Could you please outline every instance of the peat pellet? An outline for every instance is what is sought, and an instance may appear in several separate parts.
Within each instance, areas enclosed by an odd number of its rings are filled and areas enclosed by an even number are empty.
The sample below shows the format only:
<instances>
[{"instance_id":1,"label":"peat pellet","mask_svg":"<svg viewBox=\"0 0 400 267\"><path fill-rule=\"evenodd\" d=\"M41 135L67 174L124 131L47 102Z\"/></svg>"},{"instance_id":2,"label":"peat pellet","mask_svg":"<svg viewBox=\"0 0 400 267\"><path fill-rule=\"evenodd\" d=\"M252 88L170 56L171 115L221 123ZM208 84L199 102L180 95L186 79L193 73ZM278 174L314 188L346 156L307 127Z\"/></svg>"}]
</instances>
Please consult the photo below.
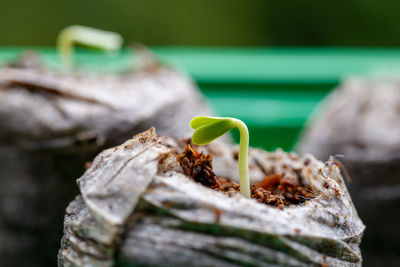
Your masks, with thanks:
<instances>
[{"instance_id":1,"label":"peat pellet","mask_svg":"<svg viewBox=\"0 0 400 267\"><path fill-rule=\"evenodd\" d=\"M68 206L64 221L64 232L58 257L59 266L276 266L361 266L362 260L359 246L365 227L357 214L340 173L339 167L333 162L322 163L309 154L303 157L282 151L268 152L258 149L249 149L249 173L253 188L264 189L265 197L245 198L238 193L236 148L222 143L213 143L205 147L195 147L187 141L177 142L170 138L156 135L155 129L151 128L116 147L104 151L95 158L92 165L78 181L80 193ZM303 189L309 194L297 199L287 193L294 194ZM280 197L281 203L275 199Z\"/></svg>"}]
</instances>

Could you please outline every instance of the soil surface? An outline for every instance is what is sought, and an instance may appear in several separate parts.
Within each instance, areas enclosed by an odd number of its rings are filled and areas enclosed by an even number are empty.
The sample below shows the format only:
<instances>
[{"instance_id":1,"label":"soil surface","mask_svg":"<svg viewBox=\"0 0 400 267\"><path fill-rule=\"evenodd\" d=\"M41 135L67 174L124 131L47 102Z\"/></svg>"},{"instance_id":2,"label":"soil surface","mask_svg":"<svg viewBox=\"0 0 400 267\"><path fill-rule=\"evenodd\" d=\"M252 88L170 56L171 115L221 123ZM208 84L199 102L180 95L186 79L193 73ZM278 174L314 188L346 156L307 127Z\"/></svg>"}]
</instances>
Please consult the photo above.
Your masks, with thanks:
<instances>
[{"instance_id":1,"label":"soil surface","mask_svg":"<svg viewBox=\"0 0 400 267\"><path fill-rule=\"evenodd\" d=\"M263 181L255 185L251 185L251 198L255 198L258 202L278 207L282 210L285 206L302 203L316 196L311 186L302 184L301 180L298 176L288 177L278 173L269 175L265 176ZM178 155L178 159L185 174L196 182L201 183L202 185L224 193L230 196L240 192L240 185L232 180L225 178L216 176L213 170L212 163L212 155L199 152L194 144L187 144L183 152Z\"/></svg>"}]
</instances>

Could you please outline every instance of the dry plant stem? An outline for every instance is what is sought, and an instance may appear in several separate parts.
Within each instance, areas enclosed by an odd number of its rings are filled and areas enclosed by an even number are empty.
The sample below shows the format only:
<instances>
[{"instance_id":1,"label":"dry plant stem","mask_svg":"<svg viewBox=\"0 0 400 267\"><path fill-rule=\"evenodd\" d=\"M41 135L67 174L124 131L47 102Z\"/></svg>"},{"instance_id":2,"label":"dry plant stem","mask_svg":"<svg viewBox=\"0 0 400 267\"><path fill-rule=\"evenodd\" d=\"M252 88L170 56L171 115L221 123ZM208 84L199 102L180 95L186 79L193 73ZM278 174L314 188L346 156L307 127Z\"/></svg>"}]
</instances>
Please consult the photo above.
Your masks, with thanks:
<instances>
[{"instance_id":1,"label":"dry plant stem","mask_svg":"<svg viewBox=\"0 0 400 267\"><path fill-rule=\"evenodd\" d=\"M347 182L351 182L351 178L349 173L347 169L343 163L335 157L331 155L330 160L331 161L339 167L343 173Z\"/></svg>"},{"instance_id":2,"label":"dry plant stem","mask_svg":"<svg viewBox=\"0 0 400 267\"><path fill-rule=\"evenodd\" d=\"M303 171L308 182L313 192L313 193L317 194L317 191L313 185L312 182L311 176L313 175L308 169L308 168L303 167Z\"/></svg>"}]
</instances>

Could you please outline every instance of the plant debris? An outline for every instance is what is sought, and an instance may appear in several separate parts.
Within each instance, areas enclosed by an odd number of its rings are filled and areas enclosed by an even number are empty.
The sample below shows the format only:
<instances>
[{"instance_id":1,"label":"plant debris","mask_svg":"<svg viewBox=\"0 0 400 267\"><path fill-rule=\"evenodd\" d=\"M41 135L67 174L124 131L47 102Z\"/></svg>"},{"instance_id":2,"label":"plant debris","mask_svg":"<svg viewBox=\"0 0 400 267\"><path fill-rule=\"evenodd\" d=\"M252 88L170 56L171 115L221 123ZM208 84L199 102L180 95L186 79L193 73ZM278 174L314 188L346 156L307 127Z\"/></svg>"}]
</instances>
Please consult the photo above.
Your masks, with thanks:
<instances>
[{"instance_id":1,"label":"plant debris","mask_svg":"<svg viewBox=\"0 0 400 267\"><path fill-rule=\"evenodd\" d=\"M276 174L266 175L263 181L255 185L251 185L251 198L257 199L258 202L278 207L282 209L286 206L302 203L316 196L311 186L301 184L298 176L287 177L281 174L275 173ZM207 187L227 194L231 196L232 195L240 192L240 185L237 183L229 179L221 177L217 177L213 170L212 163L212 155L203 153L198 151L193 144L187 144L185 147L183 152L178 156L178 160L185 174L195 181Z\"/></svg>"},{"instance_id":2,"label":"plant debris","mask_svg":"<svg viewBox=\"0 0 400 267\"><path fill-rule=\"evenodd\" d=\"M183 153L179 156L179 161L184 172L187 176L192 178L193 180L202 184L209 187L214 188L217 186L217 181L216 176L212 169L212 158L211 154L204 155L203 151L199 153L195 148L188 144L185 148Z\"/></svg>"}]
</instances>

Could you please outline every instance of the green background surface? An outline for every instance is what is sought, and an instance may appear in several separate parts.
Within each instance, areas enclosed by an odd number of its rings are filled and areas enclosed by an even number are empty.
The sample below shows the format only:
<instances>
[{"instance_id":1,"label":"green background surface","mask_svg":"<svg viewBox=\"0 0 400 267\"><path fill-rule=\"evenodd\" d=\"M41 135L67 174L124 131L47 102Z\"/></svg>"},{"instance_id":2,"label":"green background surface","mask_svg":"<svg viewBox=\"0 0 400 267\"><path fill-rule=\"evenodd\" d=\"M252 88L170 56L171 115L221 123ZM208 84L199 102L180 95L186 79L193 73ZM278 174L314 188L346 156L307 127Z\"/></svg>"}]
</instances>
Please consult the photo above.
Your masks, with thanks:
<instances>
[{"instance_id":1,"label":"green background surface","mask_svg":"<svg viewBox=\"0 0 400 267\"><path fill-rule=\"evenodd\" d=\"M12 59L23 46L53 47L59 31L68 25L79 24L119 32L124 38L126 47L135 42L150 46L163 60L188 72L194 78L218 115L239 117L247 123L251 131L251 145L272 149L278 147L290 149L307 117L321 99L347 75L379 73L398 68L400 39L400 1L392 0L385 1L367 0L336 1L298 0L279 1L273 0L205 0L201 1L183 0L112 0L0 0L0 60ZM125 69L132 64L129 51L125 50L120 54L109 57L87 51L79 51L76 64L83 68L107 72ZM41 48L42 52L51 67L57 63L54 48Z\"/></svg>"},{"instance_id":2,"label":"green background surface","mask_svg":"<svg viewBox=\"0 0 400 267\"><path fill-rule=\"evenodd\" d=\"M0 45L33 45L50 46L55 44L55 37L62 28L72 24L79 24L120 32L127 42L141 42L147 45L202 46L400 46L400 15L399 17L400 1L396 0L379 1L375 0L348 0L330 1L308 0L288 0L284 1L270 0L204 0L200 1L188 0L20 0L0 0Z\"/></svg>"},{"instance_id":3,"label":"green background surface","mask_svg":"<svg viewBox=\"0 0 400 267\"><path fill-rule=\"evenodd\" d=\"M263 147L270 150L280 147L286 150L290 150L295 142L307 118L328 92L338 84L343 77L354 75L378 75L388 69L400 69L400 49L384 48L379 49L371 48L226 48L194 47L153 47L152 49L164 63L169 64L189 74L199 86L217 115L239 118L248 125L250 132L250 146ZM75 56L77 66L81 71L94 70L101 72L119 72L132 66L134 55L128 48L119 53L110 55L79 49ZM27 47L2 47L0 51L0 64L16 58ZM41 53L43 59L49 66L58 67L58 56L54 48L33 48ZM233 132L235 140L239 140L237 132Z\"/></svg>"}]
</instances>

